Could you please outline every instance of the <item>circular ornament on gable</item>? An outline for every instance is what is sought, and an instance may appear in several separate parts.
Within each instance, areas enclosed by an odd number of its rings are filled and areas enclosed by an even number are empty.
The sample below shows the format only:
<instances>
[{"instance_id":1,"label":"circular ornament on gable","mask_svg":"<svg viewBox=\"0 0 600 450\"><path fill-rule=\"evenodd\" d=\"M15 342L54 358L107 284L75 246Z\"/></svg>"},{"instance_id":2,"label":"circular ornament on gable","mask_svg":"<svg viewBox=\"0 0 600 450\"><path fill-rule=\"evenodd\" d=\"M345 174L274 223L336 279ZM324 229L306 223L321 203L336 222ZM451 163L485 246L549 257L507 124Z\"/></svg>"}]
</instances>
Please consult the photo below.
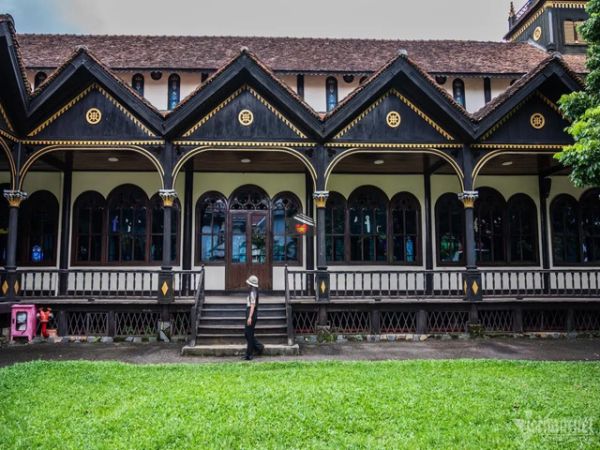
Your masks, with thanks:
<instances>
[{"instance_id":1,"label":"circular ornament on gable","mask_svg":"<svg viewBox=\"0 0 600 450\"><path fill-rule=\"evenodd\" d=\"M241 111L240 112L238 116L238 120L242 126L248 126L252 124L254 119L253 114L250 110L245 109Z\"/></svg>"},{"instance_id":2,"label":"circular ornament on gable","mask_svg":"<svg viewBox=\"0 0 600 450\"><path fill-rule=\"evenodd\" d=\"M100 122L102 118L102 114L100 110L96 108L90 108L86 113L85 117L87 122L92 125L96 125Z\"/></svg>"},{"instance_id":3,"label":"circular ornament on gable","mask_svg":"<svg viewBox=\"0 0 600 450\"><path fill-rule=\"evenodd\" d=\"M542 35L542 28L539 26L535 28L533 34L533 39L538 42Z\"/></svg>"},{"instance_id":4,"label":"circular ornament on gable","mask_svg":"<svg viewBox=\"0 0 600 450\"><path fill-rule=\"evenodd\" d=\"M401 116L399 115L401 114L396 111L390 111L386 116L386 122L388 126L392 128L396 128L400 125L401 121Z\"/></svg>"},{"instance_id":5,"label":"circular ornament on gable","mask_svg":"<svg viewBox=\"0 0 600 450\"><path fill-rule=\"evenodd\" d=\"M535 113L531 115L530 119L530 123L532 127L536 129L540 129L544 127L545 123L545 119L543 115L540 113Z\"/></svg>"}]
</instances>

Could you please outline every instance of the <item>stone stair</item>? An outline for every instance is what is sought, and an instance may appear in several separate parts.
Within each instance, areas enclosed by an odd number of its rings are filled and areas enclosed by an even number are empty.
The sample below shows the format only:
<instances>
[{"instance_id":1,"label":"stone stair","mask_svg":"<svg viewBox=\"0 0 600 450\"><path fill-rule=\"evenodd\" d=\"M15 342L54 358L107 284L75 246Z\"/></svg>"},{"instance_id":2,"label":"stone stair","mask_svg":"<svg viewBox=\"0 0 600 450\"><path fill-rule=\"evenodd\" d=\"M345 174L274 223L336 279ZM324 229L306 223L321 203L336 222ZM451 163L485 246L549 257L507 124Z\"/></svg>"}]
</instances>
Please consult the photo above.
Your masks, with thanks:
<instances>
[{"instance_id":1,"label":"stone stair","mask_svg":"<svg viewBox=\"0 0 600 450\"><path fill-rule=\"evenodd\" d=\"M245 344L244 332L246 304L242 298L228 298L206 299L198 321L196 345L212 345L217 344L224 345ZM287 324L285 303L282 298L281 301L271 300L267 302L260 302L255 334L259 341L266 344L287 344Z\"/></svg>"}]
</instances>

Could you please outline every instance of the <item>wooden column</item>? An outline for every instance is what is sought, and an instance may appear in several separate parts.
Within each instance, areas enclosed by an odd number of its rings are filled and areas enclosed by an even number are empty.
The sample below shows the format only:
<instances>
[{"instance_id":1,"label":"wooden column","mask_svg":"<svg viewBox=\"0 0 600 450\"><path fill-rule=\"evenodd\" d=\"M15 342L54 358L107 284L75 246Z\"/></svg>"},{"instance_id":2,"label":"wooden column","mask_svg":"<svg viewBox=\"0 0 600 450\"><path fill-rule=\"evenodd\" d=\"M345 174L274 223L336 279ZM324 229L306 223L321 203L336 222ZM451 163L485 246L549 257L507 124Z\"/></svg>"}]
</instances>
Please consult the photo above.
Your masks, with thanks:
<instances>
[{"instance_id":1,"label":"wooden column","mask_svg":"<svg viewBox=\"0 0 600 450\"><path fill-rule=\"evenodd\" d=\"M463 289L465 296L465 300L472 301L477 301L482 300L482 285L481 274L477 268L476 257L476 247L474 225L474 204L478 196L478 192L473 189L473 182L472 173L474 157L471 149L469 145L464 145L462 155L463 160L464 186L464 191L458 194L459 198L463 203L464 207L465 231L465 244L464 249L466 257L466 272L463 273Z\"/></svg>"},{"instance_id":2,"label":"wooden column","mask_svg":"<svg viewBox=\"0 0 600 450\"><path fill-rule=\"evenodd\" d=\"M172 189L160 189L159 194L163 201L163 255L161 268L161 272L159 278L159 292L158 294L159 300L168 301L172 301L174 297L173 277L171 261L171 228L172 208L177 195L176 191Z\"/></svg>"},{"instance_id":3,"label":"wooden column","mask_svg":"<svg viewBox=\"0 0 600 450\"><path fill-rule=\"evenodd\" d=\"M326 252L326 231L325 227L326 209L326 202L329 195L329 191L315 191L313 197L317 211L317 219L316 223L317 235L317 268L318 270L316 282L317 296L316 295L318 301L329 301L329 291L330 287L329 282L329 275L327 271Z\"/></svg>"},{"instance_id":4,"label":"wooden column","mask_svg":"<svg viewBox=\"0 0 600 450\"><path fill-rule=\"evenodd\" d=\"M60 239L61 237L59 267L60 272L59 279L59 294L64 296L67 292L68 284L69 253L71 214L72 180L73 152L66 152L66 160L65 169L63 173L62 207Z\"/></svg>"},{"instance_id":5,"label":"wooden column","mask_svg":"<svg viewBox=\"0 0 600 450\"><path fill-rule=\"evenodd\" d=\"M431 213L431 170L429 167L429 159L427 155L424 158L424 166L425 170L423 175L424 181L424 221L425 243L425 250L424 255L425 269L429 271L433 270L433 239ZM426 274L426 285L425 287L426 293L431 294L433 291L433 274Z\"/></svg>"},{"instance_id":6,"label":"wooden column","mask_svg":"<svg viewBox=\"0 0 600 450\"><path fill-rule=\"evenodd\" d=\"M305 174L306 210L306 214L314 220L314 212L313 189L313 183L311 175L306 170ZM314 236L310 236L306 242L306 270L314 270L315 266L314 255L315 253Z\"/></svg>"},{"instance_id":7,"label":"wooden column","mask_svg":"<svg viewBox=\"0 0 600 450\"><path fill-rule=\"evenodd\" d=\"M192 227L194 207L193 204L193 187L194 179L193 162L189 161L185 166L184 204L183 207L183 245L182 266L183 270L191 270L192 266L192 248L193 232Z\"/></svg>"},{"instance_id":8,"label":"wooden column","mask_svg":"<svg viewBox=\"0 0 600 450\"><path fill-rule=\"evenodd\" d=\"M551 188L551 179L543 176L539 176L538 184L539 188L540 218L541 240L541 248L542 268L546 270L550 268L548 237L548 227L547 200L549 196ZM542 277L543 281L543 286L544 292L549 292L550 286L550 274L545 272Z\"/></svg>"},{"instance_id":9,"label":"wooden column","mask_svg":"<svg viewBox=\"0 0 600 450\"><path fill-rule=\"evenodd\" d=\"M19 293L20 287L16 271L16 254L17 244L18 222L18 213L21 202L27 198L27 193L17 190L4 190L4 196L9 204L9 220L8 227L7 248L6 263L5 267L6 271L6 276L0 287L3 296L10 300L15 300Z\"/></svg>"}]
</instances>

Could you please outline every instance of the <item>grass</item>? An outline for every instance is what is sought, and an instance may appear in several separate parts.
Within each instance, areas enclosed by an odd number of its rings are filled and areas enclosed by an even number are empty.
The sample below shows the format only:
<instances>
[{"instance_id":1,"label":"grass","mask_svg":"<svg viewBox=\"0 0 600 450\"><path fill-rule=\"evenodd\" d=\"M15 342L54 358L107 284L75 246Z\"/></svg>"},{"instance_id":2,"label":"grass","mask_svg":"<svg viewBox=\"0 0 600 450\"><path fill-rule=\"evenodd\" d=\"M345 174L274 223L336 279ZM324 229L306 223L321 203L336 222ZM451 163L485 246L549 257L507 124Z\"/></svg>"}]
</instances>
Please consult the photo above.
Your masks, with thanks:
<instances>
[{"instance_id":1,"label":"grass","mask_svg":"<svg viewBox=\"0 0 600 450\"><path fill-rule=\"evenodd\" d=\"M591 448L600 448L600 363L491 361L450 361L321 362L179 365L133 365L108 362L39 362L20 364L0 369L0 448L13 449L47 448L67 449L74 448L96 449L271 448ZM583 434L573 435L571 424L583 426ZM517 423L528 423L528 432L521 431Z\"/></svg>"}]
</instances>

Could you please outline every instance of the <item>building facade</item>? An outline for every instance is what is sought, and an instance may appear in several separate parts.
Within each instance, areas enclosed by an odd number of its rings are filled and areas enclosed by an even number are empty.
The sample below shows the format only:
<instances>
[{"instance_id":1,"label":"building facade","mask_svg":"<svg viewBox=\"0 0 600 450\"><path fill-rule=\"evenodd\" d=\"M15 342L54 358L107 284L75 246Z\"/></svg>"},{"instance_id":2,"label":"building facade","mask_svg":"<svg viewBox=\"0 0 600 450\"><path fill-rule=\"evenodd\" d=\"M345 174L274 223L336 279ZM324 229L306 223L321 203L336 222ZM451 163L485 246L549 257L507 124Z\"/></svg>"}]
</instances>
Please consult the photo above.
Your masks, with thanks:
<instances>
[{"instance_id":1,"label":"building facade","mask_svg":"<svg viewBox=\"0 0 600 450\"><path fill-rule=\"evenodd\" d=\"M236 293L250 274L258 274L264 291L287 298L288 334L312 332L319 326L332 326L342 332L452 332L480 322L489 331L600 331L600 317L594 298L598 293L600 250L600 192L576 189L553 155L572 142L557 103L561 95L584 88L585 48L574 25L585 19L585 2L529 1L509 18L510 31L503 42L431 41L394 41L213 37L18 35L11 17L3 15L0 25L0 180L7 200L0 205L0 262L4 267L1 294L5 313L15 300L55 306L64 334L78 334L92 323L107 334L124 334L123 329L170 321L182 335L195 328L190 306L199 289L208 295ZM294 225L299 213L315 220L315 234L303 235Z\"/></svg>"}]
</instances>

